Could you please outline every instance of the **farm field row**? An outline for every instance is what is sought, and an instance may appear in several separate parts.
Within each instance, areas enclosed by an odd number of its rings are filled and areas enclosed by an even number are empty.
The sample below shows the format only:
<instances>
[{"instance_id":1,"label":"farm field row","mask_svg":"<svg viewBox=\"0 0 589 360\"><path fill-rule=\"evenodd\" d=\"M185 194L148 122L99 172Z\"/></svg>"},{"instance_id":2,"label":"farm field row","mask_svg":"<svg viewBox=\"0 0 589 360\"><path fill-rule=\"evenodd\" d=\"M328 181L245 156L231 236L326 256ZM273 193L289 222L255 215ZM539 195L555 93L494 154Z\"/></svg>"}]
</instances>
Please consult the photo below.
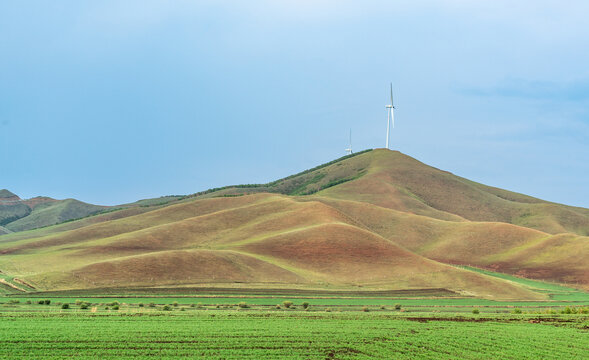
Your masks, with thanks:
<instances>
[{"instance_id":1,"label":"farm field row","mask_svg":"<svg viewBox=\"0 0 589 360\"><path fill-rule=\"evenodd\" d=\"M210 296L178 297L127 297L123 296L117 297L34 297L28 296L0 298L0 304L15 301L22 303L29 301L34 304L41 299L49 299L54 303L73 303L79 300L91 303L106 303L116 301L129 304L149 303L162 304L171 304L175 302L182 305L200 304L208 306L236 304L242 302L253 305L266 306L272 306L287 301L291 301L296 304L307 302L313 305L330 306L392 306L399 303L405 307L426 307L430 308L447 307L455 308L470 307L506 308L523 307L545 308L550 307L581 306L589 306L589 301L584 300L574 301L521 301L503 302L473 298L438 299L434 298L397 299L393 298L319 298L305 297L251 297L245 296L223 297Z\"/></svg>"},{"instance_id":2,"label":"farm field row","mask_svg":"<svg viewBox=\"0 0 589 360\"><path fill-rule=\"evenodd\" d=\"M191 358L288 359L315 359L336 358L341 359L378 358L418 359L434 358L457 359L519 358L581 358L589 352L588 315L551 316L511 315L507 317L488 317L480 316L456 317L425 314L419 317L406 317L393 314L304 312L282 313L228 311L215 313L204 311L151 314L118 313L114 314L72 313L0 313L0 358L56 358L73 357L78 359L99 358L105 359L127 357Z\"/></svg>"}]
</instances>

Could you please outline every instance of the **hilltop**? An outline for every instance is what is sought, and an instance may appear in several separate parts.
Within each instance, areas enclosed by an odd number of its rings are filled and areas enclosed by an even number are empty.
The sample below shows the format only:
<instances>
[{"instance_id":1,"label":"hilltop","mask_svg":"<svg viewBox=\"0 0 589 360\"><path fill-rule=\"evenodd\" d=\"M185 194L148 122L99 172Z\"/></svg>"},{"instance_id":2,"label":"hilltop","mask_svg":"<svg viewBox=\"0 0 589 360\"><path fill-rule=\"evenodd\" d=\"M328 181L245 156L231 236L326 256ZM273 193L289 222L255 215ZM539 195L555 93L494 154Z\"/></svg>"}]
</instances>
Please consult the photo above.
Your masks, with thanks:
<instances>
[{"instance_id":1,"label":"hilltop","mask_svg":"<svg viewBox=\"0 0 589 360\"><path fill-rule=\"evenodd\" d=\"M540 299L546 295L515 283L453 266L471 265L526 277L571 284L589 289L589 267L586 263L589 253L589 210L552 203L474 182L424 164L400 152L378 149L351 155L267 184L228 186L181 197L169 197L50 227L0 236L0 271L20 278L40 289L71 289L117 287L186 286L234 286L245 283L262 287L400 289L444 288L449 291L494 299Z\"/></svg>"}]
</instances>

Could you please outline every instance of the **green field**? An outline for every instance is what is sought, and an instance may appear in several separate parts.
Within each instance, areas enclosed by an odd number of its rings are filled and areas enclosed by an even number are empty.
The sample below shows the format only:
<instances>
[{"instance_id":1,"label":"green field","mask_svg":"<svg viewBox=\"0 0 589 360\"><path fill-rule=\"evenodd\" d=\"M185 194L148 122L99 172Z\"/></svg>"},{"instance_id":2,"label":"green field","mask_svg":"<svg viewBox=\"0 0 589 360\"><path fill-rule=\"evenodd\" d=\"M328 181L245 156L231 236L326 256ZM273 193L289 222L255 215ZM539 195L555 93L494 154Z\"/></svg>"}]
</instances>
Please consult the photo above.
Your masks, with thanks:
<instances>
[{"instance_id":1,"label":"green field","mask_svg":"<svg viewBox=\"0 0 589 360\"><path fill-rule=\"evenodd\" d=\"M156 357L161 358L268 359L352 359L375 358L418 359L479 359L498 358L519 359L584 358L589 351L589 302L581 300L530 302L501 302L472 298L425 296L423 290L394 297L382 293L369 296L364 293L354 296L329 293L247 293L240 295L234 293L164 294L146 291L142 294L113 294L78 297L39 293L4 296L0 298L0 359L43 358L107 359ZM38 304L49 299L51 304Z\"/></svg>"},{"instance_id":2,"label":"green field","mask_svg":"<svg viewBox=\"0 0 589 360\"><path fill-rule=\"evenodd\" d=\"M107 359L156 357L161 358L265 359L352 359L375 358L416 359L487 359L491 358L524 359L586 358L589 351L589 295L582 291L556 284L530 280L473 268L469 268L487 276L498 277L547 294L549 299L542 301L497 301L467 296L443 289L424 289L373 291L362 290L219 288L194 287L85 289L62 291L37 292L4 273L0 277L6 283L24 288L24 292L4 284L5 293L0 299L0 359L43 358ZM48 299L50 304L38 304Z\"/></svg>"},{"instance_id":3,"label":"green field","mask_svg":"<svg viewBox=\"0 0 589 360\"><path fill-rule=\"evenodd\" d=\"M532 315L446 317L435 314L430 314L414 317L399 313L347 312L265 312L245 309L245 311L200 311L144 312L127 311L105 314L70 312L0 312L0 358L61 358L70 357L78 359L143 358L155 356L159 358L308 359L348 359L371 358L423 359L465 359L514 358L544 359L583 358L589 353L588 315L570 315L561 317Z\"/></svg>"}]
</instances>

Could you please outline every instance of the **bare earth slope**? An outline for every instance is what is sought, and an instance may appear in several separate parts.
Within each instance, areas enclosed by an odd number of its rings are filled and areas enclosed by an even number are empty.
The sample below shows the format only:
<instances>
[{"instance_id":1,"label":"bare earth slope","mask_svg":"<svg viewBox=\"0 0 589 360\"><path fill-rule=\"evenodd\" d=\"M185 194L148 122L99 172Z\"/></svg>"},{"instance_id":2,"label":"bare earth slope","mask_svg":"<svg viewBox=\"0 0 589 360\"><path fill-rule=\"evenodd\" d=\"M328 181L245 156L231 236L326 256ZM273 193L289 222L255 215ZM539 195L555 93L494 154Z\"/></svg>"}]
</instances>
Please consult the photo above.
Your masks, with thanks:
<instances>
[{"instance_id":1,"label":"bare earth slope","mask_svg":"<svg viewBox=\"0 0 589 360\"><path fill-rule=\"evenodd\" d=\"M42 289L63 289L137 286L232 285L247 283L253 286L386 289L442 288L491 299L539 299L545 297L518 284L455 267L448 264L474 265L528 277L569 283L589 289L589 237L589 210L552 203L476 183L426 165L401 153L380 149L345 158L269 184L227 187L196 194L192 197L148 208L135 207L50 227L0 236L0 271L23 279Z\"/></svg>"}]
</instances>

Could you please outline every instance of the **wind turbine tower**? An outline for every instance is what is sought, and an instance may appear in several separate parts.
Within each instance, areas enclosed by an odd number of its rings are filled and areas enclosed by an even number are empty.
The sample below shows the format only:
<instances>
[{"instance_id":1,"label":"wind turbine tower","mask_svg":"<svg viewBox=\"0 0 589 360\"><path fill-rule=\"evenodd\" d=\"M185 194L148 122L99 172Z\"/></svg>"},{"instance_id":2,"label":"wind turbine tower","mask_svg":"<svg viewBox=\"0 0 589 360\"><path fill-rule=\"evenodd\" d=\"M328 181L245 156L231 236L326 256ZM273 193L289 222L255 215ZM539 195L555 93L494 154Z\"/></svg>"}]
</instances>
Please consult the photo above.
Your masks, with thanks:
<instances>
[{"instance_id":1,"label":"wind turbine tower","mask_svg":"<svg viewBox=\"0 0 589 360\"><path fill-rule=\"evenodd\" d=\"M352 133L350 128L349 139L349 148L345 149L346 153L349 155L353 153L352 146Z\"/></svg>"},{"instance_id":2,"label":"wind turbine tower","mask_svg":"<svg viewBox=\"0 0 589 360\"><path fill-rule=\"evenodd\" d=\"M393 95L392 82L390 86L390 91L391 103L385 106L387 109L387 125L386 144L386 148L389 149L389 144L390 132L391 124L393 129L394 127L394 108L395 110L393 99Z\"/></svg>"}]
</instances>

